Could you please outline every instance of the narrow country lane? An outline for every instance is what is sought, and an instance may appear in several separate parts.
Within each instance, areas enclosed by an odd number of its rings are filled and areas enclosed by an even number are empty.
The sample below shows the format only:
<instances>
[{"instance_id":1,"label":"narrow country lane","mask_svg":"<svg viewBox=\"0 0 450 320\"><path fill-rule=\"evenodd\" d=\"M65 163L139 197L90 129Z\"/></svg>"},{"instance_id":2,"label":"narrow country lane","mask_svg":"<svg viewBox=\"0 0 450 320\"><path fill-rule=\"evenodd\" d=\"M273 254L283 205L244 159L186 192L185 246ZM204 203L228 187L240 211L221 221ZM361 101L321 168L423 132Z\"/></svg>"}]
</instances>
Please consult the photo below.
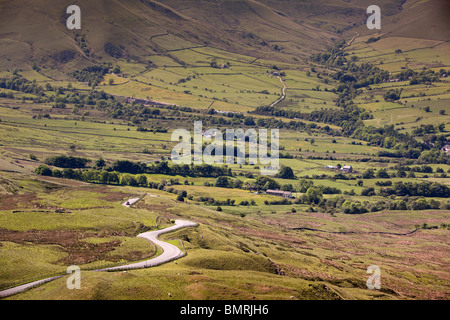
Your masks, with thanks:
<instances>
[{"instance_id":1,"label":"narrow country lane","mask_svg":"<svg viewBox=\"0 0 450 320\"><path fill-rule=\"evenodd\" d=\"M145 261L115 267L93 270L98 272L103 271L116 271L132 269L138 269L152 267L160 265L177 259L182 257L186 254L181 251L178 247L157 239L162 234L188 227L193 227L197 226L197 223L183 220L175 220L175 225L161 230L152 231L140 234L137 237L146 239L161 247L164 251L161 255ZM44 284L62 277L63 275L53 277L40 280L29 283L5 290L0 291L0 299L19 293ZM135 199L131 199L130 202L136 202ZM128 205L124 204L125 206L129 207Z\"/></svg>"}]
</instances>

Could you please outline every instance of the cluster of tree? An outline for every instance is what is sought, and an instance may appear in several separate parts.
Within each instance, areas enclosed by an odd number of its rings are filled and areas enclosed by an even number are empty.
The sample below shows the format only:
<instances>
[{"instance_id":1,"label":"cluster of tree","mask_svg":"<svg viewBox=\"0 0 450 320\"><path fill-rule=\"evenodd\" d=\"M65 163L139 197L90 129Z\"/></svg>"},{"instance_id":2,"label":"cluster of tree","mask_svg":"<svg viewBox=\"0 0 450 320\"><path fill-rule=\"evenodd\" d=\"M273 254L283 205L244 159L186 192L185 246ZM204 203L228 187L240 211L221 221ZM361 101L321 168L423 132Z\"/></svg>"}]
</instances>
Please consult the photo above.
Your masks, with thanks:
<instances>
[{"instance_id":1,"label":"cluster of tree","mask_svg":"<svg viewBox=\"0 0 450 320\"><path fill-rule=\"evenodd\" d=\"M341 194L342 192L341 190L335 187L325 186L318 186L318 187L322 193L323 194Z\"/></svg>"},{"instance_id":2,"label":"cluster of tree","mask_svg":"<svg viewBox=\"0 0 450 320\"><path fill-rule=\"evenodd\" d=\"M167 160L149 165L139 162L134 162L126 160L118 160L112 164L109 170L125 173L138 174L146 173L151 174L157 174L176 175L196 177L209 177L232 176L232 172L231 168L214 166L206 164L198 165L177 165L169 166Z\"/></svg>"},{"instance_id":3,"label":"cluster of tree","mask_svg":"<svg viewBox=\"0 0 450 320\"><path fill-rule=\"evenodd\" d=\"M342 203L341 208L342 212L348 214L360 214L364 213L369 212L367 207L363 204L360 202L355 202L348 200L347 200Z\"/></svg>"},{"instance_id":4,"label":"cluster of tree","mask_svg":"<svg viewBox=\"0 0 450 320\"><path fill-rule=\"evenodd\" d=\"M172 193L176 193L178 196L177 200L184 201L180 198L186 198L188 193L184 190L177 190L170 186L179 184L176 178L172 181L162 180L160 183L148 181L146 175L134 175L126 173L124 174L119 174L116 172L110 172L103 170L94 169L84 170L79 169L75 170L68 168L63 170L55 169L51 170L47 165L41 165L33 171L37 174L45 176L52 176L58 178L72 179L90 183L107 184L140 187L146 187L166 191Z\"/></svg>"},{"instance_id":5,"label":"cluster of tree","mask_svg":"<svg viewBox=\"0 0 450 320\"><path fill-rule=\"evenodd\" d=\"M428 199L420 198L418 199L410 198L404 200L384 201L380 201L376 203L368 204L366 209L370 212L374 212L386 210L393 210L391 211L400 210L422 210L437 209L441 208L445 209L447 205L433 199Z\"/></svg>"},{"instance_id":6,"label":"cluster of tree","mask_svg":"<svg viewBox=\"0 0 450 320\"><path fill-rule=\"evenodd\" d=\"M378 152L378 156L381 157L399 158L418 159L414 162L420 164L423 163L430 163L443 164L450 163L450 160L445 153L440 151L439 149L435 149L422 151L416 147L411 149L400 150L394 151L382 151Z\"/></svg>"},{"instance_id":7,"label":"cluster of tree","mask_svg":"<svg viewBox=\"0 0 450 320\"><path fill-rule=\"evenodd\" d=\"M399 152L403 155L418 157L422 151L427 147L423 144L419 143L414 137L407 133L401 133L397 131L393 125L387 125L383 127L361 126L356 129L352 137L353 138L366 141L371 145L383 147L389 149L398 149L395 151L391 151L394 153ZM384 156L381 151L378 156ZM386 152L384 154L387 155L390 153Z\"/></svg>"},{"instance_id":8,"label":"cluster of tree","mask_svg":"<svg viewBox=\"0 0 450 320\"><path fill-rule=\"evenodd\" d=\"M74 35L74 39L77 43L79 48L83 51L85 55L89 57L92 53L93 55L93 49L89 48L85 35L81 35L77 33Z\"/></svg>"},{"instance_id":9,"label":"cluster of tree","mask_svg":"<svg viewBox=\"0 0 450 320\"><path fill-rule=\"evenodd\" d=\"M378 41L382 38L378 37L371 37L365 42L368 43L373 43Z\"/></svg>"},{"instance_id":10,"label":"cluster of tree","mask_svg":"<svg viewBox=\"0 0 450 320\"><path fill-rule=\"evenodd\" d=\"M442 69L440 72L436 72L430 69L423 70L419 72L409 69L400 72L397 76L397 78L401 81L405 81L410 80L410 85L422 84L423 83L430 84L430 83L439 81L440 76L446 72Z\"/></svg>"},{"instance_id":11,"label":"cluster of tree","mask_svg":"<svg viewBox=\"0 0 450 320\"><path fill-rule=\"evenodd\" d=\"M231 200L229 199L221 201L220 200L216 200L212 197L206 196L202 196L195 198L191 198L189 199L198 202L202 202L208 205L221 206L234 206L235 204L235 200Z\"/></svg>"},{"instance_id":12,"label":"cluster of tree","mask_svg":"<svg viewBox=\"0 0 450 320\"><path fill-rule=\"evenodd\" d=\"M41 175L53 176L60 178L73 179L91 183L114 184L155 188L162 189L159 184L155 185L147 181L145 174L159 174L176 175L200 177L216 177L215 184L205 183L205 185L226 188L240 188L248 190L252 190L265 191L269 189L288 191L296 191L297 189L290 184L280 185L277 181L270 177L266 176L260 176L255 180L248 180L244 183L239 179L232 179L233 174L230 168L222 167L214 167L210 165L203 164L198 166L176 165L169 167L167 162L160 162L149 166L143 163L124 160L119 160L115 162L108 168L102 158L95 162L95 167L88 170L74 170L68 167L62 171L56 169L52 170L48 167L43 165L36 168L35 173ZM337 194L342 192L334 187L320 186L317 188L324 194ZM299 192L306 192L309 187L314 185L312 181L302 179L298 188ZM68 164L75 168L81 168L71 162L51 162L48 164L57 163L63 168ZM170 185L179 184L178 179L170 179Z\"/></svg>"},{"instance_id":13,"label":"cluster of tree","mask_svg":"<svg viewBox=\"0 0 450 320\"><path fill-rule=\"evenodd\" d=\"M264 115L269 115L274 116L269 118L257 118L256 123L257 127L273 128L302 131L307 132L312 132L312 130L329 135L336 136L341 136L342 134L340 130L331 129L328 125L324 126L319 126L315 123L306 123L302 121L296 120L292 120L288 122L274 118L277 117L284 117L290 119L300 119L308 120L320 115L318 113L314 113L313 117L310 113L301 113L296 111L279 109L273 107L267 106L262 106L264 107L259 107L252 113Z\"/></svg>"},{"instance_id":14,"label":"cluster of tree","mask_svg":"<svg viewBox=\"0 0 450 320\"><path fill-rule=\"evenodd\" d=\"M72 75L77 81L82 82L89 83L89 85L93 85L94 84L98 85L103 79L110 69L110 67L106 65L100 66L102 65L99 65L95 66L87 67L81 70L77 70L72 73Z\"/></svg>"},{"instance_id":15,"label":"cluster of tree","mask_svg":"<svg viewBox=\"0 0 450 320\"><path fill-rule=\"evenodd\" d=\"M200 109L194 109L190 107L173 105L170 105L165 108L169 110L184 112L189 113L200 113L203 111ZM226 114L228 117L228 114L234 115L234 113L228 113ZM214 111L214 113L215 113L214 109L210 109Z\"/></svg>"},{"instance_id":16,"label":"cluster of tree","mask_svg":"<svg viewBox=\"0 0 450 320\"><path fill-rule=\"evenodd\" d=\"M332 77L335 79L346 85L340 87L339 92L342 92L350 87L355 89L368 86L374 84L380 83L385 80L389 79L390 73L373 65L368 63L357 64L354 62L358 59L352 59L352 61L348 61L342 49L345 45L345 41L338 41L333 47L329 48L327 52L315 54L311 56L311 60L321 64L334 67L338 67L340 70Z\"/></svg>"},{"instance_id":17,"label":"cluster of tree","mask_svg":"<svg viewBox=\"0 0 450 320\"><path fill-rule=\"evenodd\" d=\"M81 109L87 106L94 106L100 110L105 110L109 108L120 107L124 106L115 100L114 96L110 95L103 91L99 91L95 90L87 92L72 91L68 90L63 94L59 94L53 97L48 95L47 102L54 102L57 104L73 104L77 108Z\"/></svg>"},{"instance_id":18,"label":"cluster of tree","mask_svg":"<svg viewBox=\"0 0 450 320\"><path fill-rule=\"evenodd\" d=\"M369 212L376 212L384 210L408 210L408 206L407 206L405 201L392 201L387 203L383 202L378 202L374 204L366 202L362 203L358 201L345 200L342 204L341 207L342 212L348 214L363 214Z\"/></svg>"},{"instance_id":19,"label":"cluster of tree","mask_svg":"<svg viewBox=\"0 0 450 320\"><path fill-rule=\"evenodd\" d=\"M147 165L141 162L136 162L125 160L116 160L111 166L111 171L115 171L123 173L138 174L142 174L147 172Z\"/></svg>"},{"instance_id":20,"label":"cluster of tree","mask_svg":"<svg viewBox=\"0 0 450 320\"><path fill-rule=\"evenodd\" d=\"M311 59L318 63L339 69L332 77L340 83L332 90L338 94L336 105L343 108L339 110L325 110L312 113L308 116L301 114L296 114L296 118L334 124L343 127L343 135L363 140L375 145L381 146L390 149L397 149L391 153L385 151L383 156L393 155L417 159L421 153L429 149L439 150L448 140L444 137L439 140L446 140L439 143L418 142L412 135L397 132L392 125L381 129L372 127L366 127L362 121L371 116L354 105L353 100L360 92L359 88L368 86L388 80L390 77L390 73L373 65L365 63L357 65L354 61L348 61L342 49L346 43L341 41L337 43L326 52L313 55ZM431 70L425 70L418 72L411 70L404 70L398 75L392 75L402 80L410 80L412 84L437 81L446 72L442 68L438 73ZM385 96L386 100L400 100L401 91L397 90L389 90ZM273 113L284 113L279 111L273 111L266 108L259 108L257 112L268 114ZM437 163L446 163L440 155ZM437 159L427 156L430 163Z\"/></svg>"},{"instance_id":21,"label":"cluster of tree","mask_svg":"<svg viewBox=\"0 0 450 320\"><path fill-rule=\"evenodd\" d=\"M164 128L159 128L151 129L145 128L141 126L140 125L137 129L138 132L145 132L162 133L167 133L168 131L168 129Z\"/></svg>"},{"instance_id":22,"label":"cluster of tree","mask_svg":"<svg viewBox=\"0 0 450 320\"><path fill-rule=\"evenodd\" d=\"M36 81L31 82L17 74L10 78L0 78L0 88L9 89L37 95L39 97L31 97L26 99L32 100L36 103L54 103L53 108L67 108L68 104L74 104L73 112L76 113L87 106L94 107L98 110L102 111L111 118L127 120L136 125L146 121L151 118L157 118L171 120L176 120L172 117L168 117L159 110L151 109L141 103L122 103L113 96L101 90L93 90L88 92L76 90L69 84L67 88L61 87L54 88L49 83L43 87L37 84ZM102 66L96 66L87 68L80 71L75 71L73 75L77 80L87 82L94 85L98 84L105 73L112 69L113 72L120 72L120 68L113 67L109 64ZM235 124L244 124L244 116L239 113L227 113L226 118L232 118ZM219 119L224 117L213 117L209 116L202 116L198 120L210 121L214 124ZM193 109L182 107L173 107L172 112L176 114L181 110L185 112L189 111L194 112ZM0 97L7 97L14 98L14 93L2 93ZM47 95L44 91L55 91L57 95L51 94ZM146 129L142 125L140 129Z\"/></svg>"},{"instance_id":23,"label":"cluster of tree","mask_svg":"<svg viewBox=\"0 0 450 320\"><path fill-rule=\"evenodd\" d=\"M430 149L432 150L423 151L416 162L424 164L425 163L446 164L450 164L450 159L447 155L446 153L442 152L438 149Z\"/></svg>"},{"instance_id":24,"label":"cluster of tree","mask_svg":"<svg viewBox=\"0 0 450 320\"><path fill-rule=\"evenodd\" d=\"M239 205L246 206L255 206L256 204L257 203L253 200L247 201L248 200L243 200L239 202Z\"/></svg>"},{"instance_id":25,"label":"cluster of tree","mask_svg":"<svg viewBox=\"0 0 450 320\"><path fill-rule=\"evenodd\" d=\"M125 106L115 100L114 96L107 94L103 91L97 91L95 90L88 92L75 91L69 83L68 88L60 87L53 87L47 83L44 87L36 83L36 81L30 81L20 76L16 75L11 78L0 78L0 88L8 89L36 95L39 97L27 99L34 100L35 103L55 103L54 108L66 108L68 104L74 104L76 108L84 108L86 105L91 106L95 106L99 109L105 110L110 109L116 110L124 107ZM53 91L57 94L46 94L45 91ZM7 97L14 97L9 94L8 93Z\"/></svg>"},{"instance_id":26,"label":"cluster of tree","mask_svg":"<svg viewBox=\"0 0 450 320\"><path fill-rule=\"evenodd\" d=\"M294 172L291 167L287 166L282 166L279 171L277 175L278 178L285 179L295 179L295 175Z\"/></svg>"},{"instance_id":27,"label":"cluster of tree","mask_svg":"<svg viewBox=\"0 0 450 320\"><path fill-rule=\"evenodd\" d=\"M450 224L445 223L441 223L439 226L439 228L446 230L450 230ZM423 225L427 226L426 225L425 223L421 226L425 226Z\"/></svg>"},{"instance_id":28,"label":"cluster of tree","mask_svg":"<svg viewBox=\"0 0 450 320\"><path fill-rule=\"evenodd\" d=\"M125 174L120 177L119 184L123 185L143 187L147 187L152 189L163 190L167 192L172 193L177 195L177 201L183 201L188 195L186 190L178 190L172 187L172 185L177 185L180 183L175 179L168 181L163 179L159 183L157 182L147 181L147 177L144 175L140 175L134 176L129 174ZM102 171L101 174L108 174L104 172L106 171Z\"/></svg>"},{"instance_id":29,"label":"cluster of tree","mask_svg":"<svg viewBox=\"0 0 450 320\"><path fill-rule=\"evenodd\" d=\"M62 170L56 169L51 169L45 165L41 165L34 170L35 174L46 176L52 176L58 178L72 179L91 183L114 184L121 184L122 180L120 176L116 173L93 169L87 170L83 170L79 169L75 170L71 168L66 168Z\"/></svg>"},{"instance_id":30,"label":"cluster of tree","mask_svg":"<svg viewBox=\"0 0 450 320\"><path fill-rule=\"evenodd\" d=\"M279 117L283 117L291 119L300 119L315 122L319 122L339 126L343 129L342 134L349 136L363 122L359 123L360 116L362 116L363 120L370 118L370 114L362 112L349 106L347 110L343 109L330 109L316 110L309 113L303 113L299 111L291 110L285 110L269 106L259 106L253 113L261 115ZM301 127L309 127L313 128L317 126L297 122L295 129L301 129ZM333 135L341 135L338 130L334 130L324 127L324 131ZM295 125L295 122L289 125ZM263 124L263 120L261 120L261 124Z\"/></svg>"},{"instance_id":31,"label":"cluster of tree","mask_svg":"<svg viewBox=\"0 0 450 320\"><path fill-rule=\"evenodd\" d=\"M387 180L385 181L376 181L375 184L377 186L385 187L388 186L392 186L392 182L391 180Z\"/></svg>"},{"instance_id":32,"label":"cluster of tree","mask_svg":"<svg viewBox=\"0 0 450 320\"><path fill-rule=\"evenodd\" d=\"M303 196L295 200L295 203L301 203L305 204L316 205L324 212L334 213L338 211L348 214L363 214L369 212L377 212L385 210L395 211L400 210L422 210L437 209L441 208L446 210L450 208L450 204L446 203L442 203L433 199L415 198L408 197L404 199L373 202L352 200L342 196L338 196L326 199L319 196L314 197L310 200L307 196ZM311 211L315 211L313 207Z\"/></svg>"},{"instance_id":33,"label":"cluster of tree","mask_svg":"<svg viewBox=\"0 0 450 320\"><path fill-rule=\"evenodd\" d=\"M84 158L71 156L59 155L61 156L57 156L51 157L46 159L45 162L47 165L55 166L61 168L85 168L87 164L91 162L91 160Z\"/></svg>"},{"instance_id":34,"label":"cluster of tree","mask_svg":"<svg viewBox=\"0 0 450 320\"><path fill-rule=\"evenodd\" d=\"M258 176L256 180L254 181L246 181L244 184L244 188L251 190L263 191L267 191L269 189L276 190L280 189L280 184L272 178L267 176Z\"/></svg>"},{"instance_id":35,"label":"cluster of tree","mask_svg":"<svg viewBox=\"0 0 450 320\"><path fill-rule=\"evenodd\" d=\"M224 166L218 167L220 166L214 166L206 164L202 164L200 165L189 166L185 165L173 165L169 174L176 175L196 177L211 177L216 178L220 176L233 176L232 169ZM153 169L154 167L157 172L158 165L151 165L150 168L150 173L155 172Z\"/></svg>"},{"instance_id":36,"label":"cluster of tree","mask_svg":"<svg viewBox=\"0 0 450 320\"><path fill-rule=\"evenodd\" d=\"M35 82L37 81L30 81L18 75L15 75L11 78L0 78L0 88L13 90L37 95L39 96L44 94L45 88Z\"/></svg>"},{"instance_id":37,"label":"cluster of tree","mask_svg":"<svg viewBox=\"0 0 450 320\"><path fill-rule=\"evenodd\" d=\"M375 84L381 83L389 79L390 75L388 71L379 68L371 64L367 63L357 64L350 61L345 64L333 77L336 80L340 81L342 84L338 88L338 92L342 92L350 87L356 89L369 86Z\"/></svg>"},{"instance_id":38,"label":"cluster of tree","mask_svg":"<svg viewBox=\"0 0 450 320\"><path fill-rule=\"evenodd\" d=\"M445 132L445 123L440 123L442 124L434 125L430 124L426 125L422 125L418 127L413 130L413 135L416 136L421 136L433 134L440 132ZM435 140L441 139L445 141L445 143L447 142L445 136L441 135L439 136L433 135L432 138L430 136L430 139L434 139ZM436 141L430 141L434 143Z\"/></svg>"},{"instance_id":39,"label":"cluster of tree","mask_svg":"<svg viewBox=\"0 0 450 320\"><path fill-rule=\"evenodd\" d=\"M293 201L287 198L281 198L279 199L270 201L266 200L264 202L265 205L289 205L293 204Z\"/></svg>"},{"instance_id":40,"label":"cluster of tree","mask_svg":"<svg viewBox=\"0 0 450 320\"><path fill-rule=\"evenodd\" d=\"M78 108L83 108L85 105L94 106L101 110L106 110L110 111L111 115L116 111L126 106L115 100L114 96L107 94L103 91L99 91L93 90L89 92L83 92L75 90L70 83L67 88L61 87L53 87L48 83L44 86L39 85L34 81L30 81L20 76L16 73L10 78L0 78L0 88L3 88L33 94L39 97L31 99L38 103L48 103L55 102L54 107L64 108L68 104L73 104ZM75 71L73 75L78 81L87 82L91 84L98 84L107 72L112 68L113 72L120 73L120 69L117 65L114 69L110 63L102 66L89 67L79 71ZM46 95L45 91L53 91L57 94ZM122 110L123 113L129 113L131 110Z\"/></svg>"},{"instance_id":41,"label":"cluster of tree","mask_svg":"<svg viewBox=\"0 0 450 320\"><path fill-rule=\"evenodd\" d=\"M228 176L222 176L217 178L214 184L210 184L209 182L205 182L204 186L212 186L226 188L233 188L250 190L265 191L269 189L294 192L307 193L307 191L310 187L314 187L314 182L310 180L305 179L301 179L298 186L294 186L289 183L281 185L272 178L271 177L263 176L258 177L256 180L248 180L244 182L238 179L234 179ZM342 192L339 188L322 185L316 188L320 190L321 194L341 194Z\"/></svg>"},{"instance_id":42,"label":"cluster of tree","mask_svg":"<svg viewBox=\"0 0 450 320\"><path fill-rule=\"evenodd\" d=\"M186 190L178 190L172 187L166 187L164 190L164 191L178 195L177 196L177 201L181 201L183 202L188 195Z\"/></svg>"},{"instance_id":43,"label":"cluster of tree","mask_svg":"<svg viewBox=\"0 0 450 320\"><path fill-rule=\"evenodd\" d=\"M402 88L400 89L392 89L387 91L384 95L384 100L390 102L399 100L401 98L401 94L403 90Z\"/></svg>"},{"instance_id":44,"label":"cluster of tree","mask_svg":"<svg viewBox=\"0 0 450 320\"><path fill-rule=\"evenodd\" d=\"M389 172L385 169L375 170L370 168L365 170L358 178L365 179L376 179L374 178L388 179L394 177L398 177L402 178L407 177L415 177L415 172L428 173L433 173L433 169L429 166L425 165L410 168L412 167L400 165L393 167L393 171ZM443 168L438 168L435 172L443 174L444 172ZM391 183L389 181L385 183ZM335 179L337 177L332 177Z\"/></svg>"},{"instance_id":45,"label":"cluster of tree","mask_svg":"<svg viewBox=\"0 0 450 320\"><path fill-rule=\"evenodd\" d=\"M214 185L215 187L226 188L241 188L243 184L243 183L241 180L237 179L233 179L229 177L225 176L221 176L217 178Z\"/></svg>"},{"instance_id":46,"label":"cluster of tree","mask_svg":"<svg viewBox=\"0 0 450 320\"><path fill-rule=\"evenodd\" d=\"M434 182L429 182L425 181L421 182L399 182L395 182L392 187L384 187L379 190L379 194L382 196L388 196L392 195L403 196L414 196L427 197L450 198L450 189L448 186Z\"/></svg>"},{"instance_id":47,"label":"cluster of tree","mask_svg":"<svg viewBox=\"0 0 450 320\"><path fill-rule=\"evenodd\" d=\"M316 187L319 191L320 189L321 194L339 194L343 192L339 189L335 187L325 186L323 185L319 186L315 186L313 181L302 178L299 183L297 190L298 192L303 193L307 193L308 189L312 187Z\"/></svg>"},{"instance_id":48,"label":"cluster of tree","mask_svg":"<svg viewBox=\"0 0 450 320\"><path fill-rule=\"evenodd\" d=\"M396 158L419 159L421 152L421 150L416 148L414 149L398 150L390 151L382 150L377 153L378 158L379 157Z\"/></svg>"},{"instance_id":49,"label":"cluster of tree","mask_svg":"<svg viewBox=\"0 0 450 320\"><path fill-rule=\"evenodd\" d=\"M345 40L341 40L336 43L332 47L327 50L327 52L321 53L313 54L310 59L318 63L330 66L343 66L346 61L346 60L342 52L343 47L346 45Z\"/></svg>"},{"instance_id":50,"label":"cluster of tree","mask_svg":"<svg viewBox=\"0 0 450 320\"><path fill-rule=\"evenodd\" d=\"M410 171L412 172L429 173L433 173L433 169L431 166L427 165L415 166L411 167L406 165L399 165L397 166L396 166L392 169L400 170L408 172Z\"/></svg>"},{"instance_id":51,"label":"cluster of tree","mask_svg":"<svg viewBox=\"0 0 450 320\"><path fill-rule=\"evenodd\" d=\"M217 205L230 206L234 206L235 204L235 200L229 199L229 198L223 201L217 201L211 198L213 203L217 203ZM204 197L200 197L193 200L200 202L205 202L205 198ZM210 199L206 199L207 202Z\"/></svg>"}]
</instances>

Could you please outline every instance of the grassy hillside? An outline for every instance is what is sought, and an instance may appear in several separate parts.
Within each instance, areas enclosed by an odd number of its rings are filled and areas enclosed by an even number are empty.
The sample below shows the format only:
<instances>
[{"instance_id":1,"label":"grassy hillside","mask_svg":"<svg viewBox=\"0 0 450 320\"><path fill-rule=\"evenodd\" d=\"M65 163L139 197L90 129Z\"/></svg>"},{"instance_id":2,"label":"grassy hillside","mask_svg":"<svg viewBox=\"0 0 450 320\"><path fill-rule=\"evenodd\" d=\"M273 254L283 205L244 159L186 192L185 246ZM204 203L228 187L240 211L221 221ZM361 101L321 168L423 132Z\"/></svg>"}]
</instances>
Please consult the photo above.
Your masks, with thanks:
<instances>
[{"instance_id":1,"label":"grassy hillside","mask_svg":"<svg viewBox=\"0 0 450 320\"><path fill-rule=\"evenodd\" d=\"M402 37L424 39L428 40L449 41L450 37L450 31L448 25L448 20L450 16L450 6L447 0L428 0L424 1L418 0L410 0L406 1L397 1L397 4L403 3L402 10L397 10L389 11L389 7L395 7L395 1L391 2L390 6L379 5L382 11L382 27L381 34L387 35L393 37ZM357 31L364 35L371 33L367 28L358 28Z\"/></svg>"},{"instance_id":2,"label":"grassy hillside","mask_svg":"<svg viewBox=\"0 0 450 320\"><path fill-rule=\"evenodd\" d=\"M355 3L341 0L325 1L276 1L230 0L216 2L202 1L181 1L175 0L160 2L151 0L103 1L81 1L77 4L82 8L82 29L69 31L64 24L69 15L64 12L71 2L65 0L56 5L47 0L29 1L0 1L2 19L0 24L3 49L0 58L2 69L30 69L33 63L43 67L70 70L91 64L123 58L146 63L148 56L156 54L168 57L168 52L183 43L185 47L210 46L259 58L267 58L292 62L293 57L305 57L318 50L322 49L347 32L346 37L352 38L354 28L362 34L370 34L365 26L366 10L371 1L359 1ZM449 40L449 34L446 26L448 6L445 1L438 0L422 1L411 0L406 2L400 1L378 1L383 13L383 33L392 36L410 36L438 40ZM171 35L170 46L166 43L161 45L160 36Z\"/></svg>"},{"instance_id":3,"label":"grassy hillside","mask_svg":"<svg viewBox=\"0 0 450 320\"><path fill-rule=\"evenodd\" d=\"M28 205L15 206L15 213L11 213L12 203L3 203L0 212L3 229L1 233L2 247L2 287L64 272L65 264L77 263L83 270L83 290L66 290L64 278L12 297L16 299L167 299L169 292L173 299L293 299L367 299L444 298L448 280L442 272L445 264L445 244L446 230L421 230L410 236L378 234L376 232L405 233L414 230L414 225L425 223L435 225L445 221L446 211L380 213L355 216L338 214L333 216L321 213L293 213L287 208L280 208L275 212L247 213L245 217L220 212L193 204L180 204L164 192L152 191L133 209L123 208L119 203L128 196L148 191L144 189L105 188L86 185L68 185L65 181L48 180L48 186L54 185L52 192L37 191ZM189 256L177 262L155 268L116 273L101 273L87 271L91 269L141 259L151 254L151 248L133 238L140 225L155 227L156 216L168 219L175 218L191 219L200 223L199 227L165 235L163 239L182 239ZM383 274L383 290L376 292L365 289L365 268L371 264L381 265ZM49 242L45 231L60 230ZM311 227L311 231L296 231L291 228ZM31 251L34 257L32 264L26 258ZM32 207L41 202L41 213ZM436 254L431 257L428 251L430 247ZM27 231L31 226L40 231ZM355 234L344 234L348 230ZM417 267L418 258L422 263Z\"/></svg>"},{"instance_id":4,"label":"grassy hillside","mask_svg":"<svg viewBox=\"0 0 450 320\"><path fill-rule=\"evenodd\" d=\"M450 160L441 150L450 137L450 72L448 0L381 0L382 30L366 30L366 8L372 1L338 0L231 0L215 1L173 0L77 1L82 11L82 30L70 32L65 26L67 1L0 1L0 247L0 290L58 274L64 274L68 265L79 264L83 273L81 290L66 290L67 276L8 299L447 299L450 285L448 258ZM178 167L170 160L172 148L178 143L170 138L174 129L193 131L193 121L202 121L204 129L280 129L280 174L261 183L261 163ZM144 260L162 253L159 248L135 236L141 232L170 226L175 218L196 221L199 226L166 234L160 238L187 250L186 258L150 269L114 273L89 271ZM382 289L367 290L367 266L378 265L382 273ZM58 156L90 159L83 168L66 168L49 160ZM264 193L268 186L293 192L292 200ZM132 209L120 204L133 197L143 197ZM133 164L132 171L119 165L118 160ZM354 172L338 170L347 164ZM288 167L293 175L280 175Z\"/></svg>"},{"instance_id":5,"label":"grassy hillside","mask_svg":"<svg viewBox=\"0 0 450 320\"><path fill-rule=\"evenodd\" d=\"M71 69L94 62L109 61L119 58L126 58L142 62L146 60L146 56L156 53L165 53L168 48L160 46L157 40L159 35L172 34L174 41L185 41L186 45L193 47L205 45L217 46L228 51L251 53L262 58L269 53L275 53L273 41L291 41L296 45L290 50L290 54L306 53L321 46L313 40L318 35L326 41L330 40L330 34L296 23L290 18L276 14L271 8L253 1L226 1L218 8L196 4L189 8L195 11L177 11L176 6L185 6L184 1L176 3L175 9L156 1L82 1L78 3L82 11L82 29L70 31L66 27L65 22L68 17L65 11L70 2L66 1L55 6L48 1L42 0L31 3L24 1L11 2L1 1L2 20L0 27L2 31L2 40L8 48L2 51L2 69L29 68L33 62L43 66ZM226 21L227 18L234 20L229 26ZM13 52L21 53L15 56ZM263 40L268 43L262 45Z\"/></svg>"}]
</instances>

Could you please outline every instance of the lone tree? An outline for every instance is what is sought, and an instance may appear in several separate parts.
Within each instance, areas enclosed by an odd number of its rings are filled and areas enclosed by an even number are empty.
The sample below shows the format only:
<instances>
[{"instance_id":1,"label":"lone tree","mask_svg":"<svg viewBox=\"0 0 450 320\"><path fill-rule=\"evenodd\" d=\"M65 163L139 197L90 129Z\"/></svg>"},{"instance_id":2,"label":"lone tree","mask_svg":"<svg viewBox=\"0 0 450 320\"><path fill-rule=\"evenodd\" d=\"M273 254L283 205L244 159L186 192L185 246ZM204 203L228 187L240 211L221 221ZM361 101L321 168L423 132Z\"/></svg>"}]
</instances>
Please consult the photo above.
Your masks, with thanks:
<instances>
[{"instance_id":1,"label":"lone tree","mask_svg":"<svg viewBox=\"0 0 450 320\"><path fill-rule=\"evenodd\" d=\"M282 179L295 179L295 176L293 171L291 167L285 166L281 168L278 174L278 177Z\"/></svg>"},{"instance_id":2,"label":"lone tree","mask_svg":"<svg viewBox=\"0 0 450 320\"><path fill-rule=\"evenodd\" d=\"M228 188L229 186L229 181L228 177L222 176L217 178L215 183L215 187Z\"/></svg>"},{"instance_id":3,"label":"lone tree","mask_svg":"<svg viewBox=\"0 0 450 320\"><path fill-rule=\"evenodd\" d=\"M402 89L396 89L394 90L390 90L385 93L384 97L385 101L396 101L400 99L401 97Z\"/></svg>"},{"instance_id":4,"label":"lone tree","mask_svg":"<svg viewBox=\"0 0 450 320\"><path fill-rule=\"evenodd\" d=\"M306 193L306 197L309 203L313 203L318 204L322 198L323 196L321 189L313 186L313 187L308 188L308 189Z\"/></svg>"},{"instance_id":5,"label":"lone tree","mask_svg":"<svg viewBox=\"0 0 450 320\"><path fill-rule=\"evenodd\" d=\"M273 179L267 176L260 176L256 179L255 184L255 188L258 190L263 190L265 191L269 189L279 189L280 187L280 185Z\"/></svg>"}]
</instances>

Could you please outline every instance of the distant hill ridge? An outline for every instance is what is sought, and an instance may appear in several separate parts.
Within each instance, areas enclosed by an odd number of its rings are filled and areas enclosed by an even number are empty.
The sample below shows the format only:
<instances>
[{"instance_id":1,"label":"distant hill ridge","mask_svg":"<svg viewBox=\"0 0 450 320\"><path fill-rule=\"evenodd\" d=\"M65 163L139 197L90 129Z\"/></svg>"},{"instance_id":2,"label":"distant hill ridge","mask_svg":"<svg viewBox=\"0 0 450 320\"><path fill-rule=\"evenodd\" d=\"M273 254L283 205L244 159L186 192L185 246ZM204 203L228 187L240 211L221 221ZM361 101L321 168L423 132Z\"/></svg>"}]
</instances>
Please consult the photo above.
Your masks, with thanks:
<instances>
[{"instance_id":1,"label":"distant hill ridge","mask_svg":"<svg viewBox=\"0 0 450 320\"><path fill-rule=\"evenodd\" d=\"M228 51L270 60L275 52L278 60L292 61L293 57L304 58L329 46L343 35L351 39L355 27L362 35L371 33L365 27L366 9L373 1L333 0L307 0L303 1L287 0L219 0L215 1L173 0L158 1L152 0L81 0L77 2L82 11L82 30L68 30L66 26L66 8L73 3L67 0L55 2L50 0L37 0L32 2L24 0L7 1L1 0L0 5L0 65L2 70L10 70L14 68L29 69L35 64L57 69L69 73L76 69L121 58L144 61L152 54L164 54L164 49L154 41L153 36L163 34L173 35L175 46L178 40L189 41L194 45L209 45ZM397 36L420 37L450 41L450 3L445 0L420 1L416 0L379 0L383 15L382 33Z\"/></svg>"}]
</instances>

